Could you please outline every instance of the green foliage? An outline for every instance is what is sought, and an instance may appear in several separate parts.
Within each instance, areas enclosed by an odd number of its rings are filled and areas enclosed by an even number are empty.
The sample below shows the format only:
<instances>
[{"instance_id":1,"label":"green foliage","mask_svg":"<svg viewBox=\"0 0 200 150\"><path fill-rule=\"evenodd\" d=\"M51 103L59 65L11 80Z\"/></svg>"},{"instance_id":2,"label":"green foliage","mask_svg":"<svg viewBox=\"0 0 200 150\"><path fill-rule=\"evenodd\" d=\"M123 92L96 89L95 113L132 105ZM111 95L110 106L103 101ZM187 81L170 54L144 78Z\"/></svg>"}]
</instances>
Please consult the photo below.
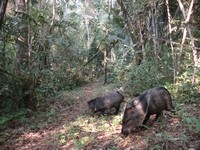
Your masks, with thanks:
<instances>
[{"instance_id":1,"label":"green foliage","mask_svg":"<svg viewBox=\"0 0 200 150\"><path fill-rule=\"evenodd\" d=\"M116 127L121 124L121 116L116 116L113 118L112 125L114 127Z\"/></svg>"},{"instance_id":2,"label":"green foliage","mask_svg":"<svg viewBox=\"0 0 200 150\"><path fill-rule=\"evenodd\" d=\"M75 143L76 150L80 150L84 148L84 147L87 143L89 139L86 135L86 137L83 137L79 140L74 140L74 145Z\"/></svg>"},{"instance_id":3,"label":"green foliage","mask_svg":"<svg viewBox=\"0 0 200 150\"><path fill-rule=\"evenodd\" d=\"M195 121L194 119L196 128L198 134L200 134L200 118L196 118Z\"/></svg>"},{"instance_id":4,"label":"green foliage","mask_svg":"<svg viewBox=\"0 0 200 150\"><path fill-rule=\"evenodd\" d=\"M188 110L184 109L183 106L188 104L181 104L177 102L175 107L175 111L182 120L190 132L194 132L198 134L200 134L200 118L197 116L196 115L192 116L192 114L190 114L189 115ZM196 110L195 110L193 106L189 106L191 107L189 110L189 111L194 112L198 111Z\"/></svg>"},{"instance_id":5,"label":"green foliage","mask_svg":"<svg viewBox=\"0 0 200 150\"><path fill-rule=\"evenodd\" d=\"M37 101L35 95L35 89L37 87L37 83L36 82L31 80L26 76L15 76L11 74L3 76L7 79L1 82L2 83L1 88L2 86L1 97L2 97L0 105L1 111L2 114L10 112L11 113L15 112L16 111L20 108L29 108L26 106L30 105L28 104L29 98L32 94L32 98L36 103ZM31 83L34 86L36 87L32 89L30 89L30 87ZM30 107L29 109L31 109Z\"/></svg>"},{"instance_id":6,"label":"green foliage","mask_svg":"<svg viewBox=\"0 0 200 150\"><path fill-rule=\"evenodd\" d=\"M56 114L56 109L55 108L51 108L48 114L47 114L49 117Z\"/></svg>"},{"instance_id":7,"label":"green foliage","mask_svg":"<svg viewBox=\"0 0 200 150\"><path fill-rule=\"evenodd\" d=\"M164 149L162 148L169 144L171 145L175 144L176 145L175 143L179 143L180 141L181 145L183 145L187 144L188 140L189 140L188 135L187 137L184 133L179 135L179 137L175 137L174 135L169 132L165 131L157 133L154 137L149 137L149 143L150 141L149 148L151 150ZM155 144L152 144L152 142L154 143L155 141ZM170 144L171 143L173 144Z\"/></svg>"},{"instance_id":8,"label":"green foliage","mask_svg":"<svg viewBox=\"0 0 200 150\"><path fill-rule=\"evenodd\" d=\"M59 141L61 145L66 143L67 138L65 134L60 134L59 137Z\"/></svg>"},{"instance_id":9,"label":"green foliage","mask_svg":"<svg viewBox=\"0 0 200 150\"><path fill-rule=\"evenodd\" d=\"M199 134L200 134L200 118L198 117L190 117L186 116L188 117L183 117L183 120L185 124L191 132L192 131L194 130L195 127L195 132Z\"/></svg>"},{"instance_id":10,"label":"green foliage","mask_svg":"<svg viewBox=\"0 0 200 150\"><path fill-rule=\"evenodd\" d=\"M16 113L5 115L0 117L0 125L4 125L10 121L14 119L22 117L20 118L23 118L26 114L27 112L25 110L21 110Z\"/></svg>"},{"instance_id":11,"label":"green foliage","mask_svg":"<svg viewBox=\"0 0 200 150\"><path fill-rule=\"evenodd\" d=\"M132 88L132 91L136 92L131 94L134 94L139 93L147 89L151 88L155 86L165 85L166 83L167 82L171 80L171 75L169 74L166 75L166 71L167 72L169 68L168 69L165 65L154 62L156 61L151 60L147 62L144 62L139 65L132 66L131 64L127 64L127 62L119 62L119 64L116 64L120 67L116 67L115 72L116 73L112 75L118 75L116 76L115 76L119 81L123 83L124 81L127 85L131 85L133 86L128 88Z\"/></svg>"},{"instance_id":12,"label":"green foliage","mask_svg":"<svg viewBox=\"0 0 200 150\"><path fill-rule=\"evenodd\" d=\"M79 130L75 127L74 127L70 129L69 133L70 137L75 138L79 135Z\"/></svg>"},{"instance_id":13,"label":"green foliage","mask_svg":"<svg viewBox=\"0 0 200 150\"><path fill-rule=\"evenodd\" d=\"M193 85L189 83L180 83L179 85L178 83L177 89L178 87L178 91L179 101L182 102L189 103L193 103L198 102L198 100L199 94L197 90L197 86L195 85Z\"/></svg>"},{"instance_id":14,"label":"green foliage","mask_svg":"<svg viewBox=\"0 0 200 150\"><path fill-rule=\"evenodd\" d=\"M187 71L186 71L180 75L177 79L179 82L175 84L172 84L168 83L167 85L168 87L171 91L178 102L183 103L191 104L194 103L199 103L199 98L198 100L199 94L199 87L198 83L192 83L193 73L190 67L189 69L188 67ZM199 79L197 76L196 80L199 81Z\"/></svg>"}]
</instances>

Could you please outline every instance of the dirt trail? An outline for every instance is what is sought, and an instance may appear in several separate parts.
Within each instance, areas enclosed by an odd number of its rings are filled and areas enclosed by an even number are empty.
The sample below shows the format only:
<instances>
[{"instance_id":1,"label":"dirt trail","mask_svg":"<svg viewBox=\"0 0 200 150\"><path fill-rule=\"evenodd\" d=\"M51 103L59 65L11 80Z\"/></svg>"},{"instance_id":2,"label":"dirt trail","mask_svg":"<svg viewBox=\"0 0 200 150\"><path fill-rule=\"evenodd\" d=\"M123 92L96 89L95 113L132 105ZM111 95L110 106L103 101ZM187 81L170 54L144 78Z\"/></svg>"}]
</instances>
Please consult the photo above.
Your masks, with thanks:
<instances>
[{"instance_id":1,"label":"dirt trail","mask_svg":"<svg viewBox=\"0 0 200 150\"><path fill-rule=\"evenodd\" d=\"M75 104L71 106L65 111L66 113L64 114L66 118L65 119L69 121L71 121L76 118L80 115L86 110L88 106L87 105L87 101L91 99L93 90L97 85L99 83L94 82L96 83L91 83L86 85L86 86L83 87L83 92L82 94L84 95L79 95L81 96L76 98L78 98L75 103Z\"/></svg>"},{"instance_id":2,"label":"dirt trail","mask_svg":"<svg viewBox=\"0 0 200 150\"><path fill-rule=\"evenodd\" d=\"M11 129L8 129L3 133L5 136L3 136L6 140L4 144L0 145L1 149L9 150L30 150L57 149L63 149L60 145L58 138L63 129L63 126L66 126L74 120L85 112L87 108L87 101L91 98L93 91L96 87L100 85L99 81L94 83L90 83L79 89L81 92L75 90L71 95L71 93L67 94L67 97L73 96L72 101L74 101L72 105L68 106L64 105L65 106L62 106L64 102L69 100L67 100L63 95L63 99L58 102L56 102L57 100L55 99L53 104L49 104L50 108L48 109L54 108L56 109L58 114L57 113L58 118L54 118L52 115L52 119L51 121L51 116L45 117L47 116L42 116L45 118L41 118L43 122L39 122L36 118L32 117L30 122L24 126L20 124L15 127ZM33 129L32 131L31 126L37 126Z\"/></svg>"}]
</instances>

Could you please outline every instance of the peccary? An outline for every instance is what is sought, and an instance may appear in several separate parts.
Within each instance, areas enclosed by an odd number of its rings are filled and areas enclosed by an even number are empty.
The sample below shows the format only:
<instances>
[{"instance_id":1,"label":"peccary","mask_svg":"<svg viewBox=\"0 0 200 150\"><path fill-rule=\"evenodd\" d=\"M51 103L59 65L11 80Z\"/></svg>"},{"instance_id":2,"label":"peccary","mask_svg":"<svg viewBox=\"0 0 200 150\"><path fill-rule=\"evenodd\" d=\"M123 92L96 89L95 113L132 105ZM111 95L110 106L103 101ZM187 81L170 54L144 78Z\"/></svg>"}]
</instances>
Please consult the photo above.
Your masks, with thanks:
<instances>
[{"instance_id":1,"label":"peccary","mask_svg":"<svg viewBox=\"0 0 200 150\"><path fill-rule=\"evenodd\" d=\"M103 96L99 97L95 97L97 98L91 100L87 102L89 107L94 113L98 112L102 112L100 113L104 114L106 109L116 108L115 109L115 114L118 114L120 107L120 105L124 99L124 96L120 93L117 91L113 91L115 92L108 93Z\"/></svg>"},{"instance_id":2,"label":"peccary","mask_svg":"<svg viewBox=\"0 0 200 150\"><path fill-rule=\"evenodd\" d=\"M138 127L143 124L144 125L148 120L150 116L151 115L156 114L156 116L155 120L157 120L163 110L170 111L173 109L172 103L172 99L170 93L166 88L162 87L156 87L146 91L142 94L137 97L136 97L126 106L122 120L122 128L121 133L126 136L134 129Z\"/></svg>"}]
</instances>

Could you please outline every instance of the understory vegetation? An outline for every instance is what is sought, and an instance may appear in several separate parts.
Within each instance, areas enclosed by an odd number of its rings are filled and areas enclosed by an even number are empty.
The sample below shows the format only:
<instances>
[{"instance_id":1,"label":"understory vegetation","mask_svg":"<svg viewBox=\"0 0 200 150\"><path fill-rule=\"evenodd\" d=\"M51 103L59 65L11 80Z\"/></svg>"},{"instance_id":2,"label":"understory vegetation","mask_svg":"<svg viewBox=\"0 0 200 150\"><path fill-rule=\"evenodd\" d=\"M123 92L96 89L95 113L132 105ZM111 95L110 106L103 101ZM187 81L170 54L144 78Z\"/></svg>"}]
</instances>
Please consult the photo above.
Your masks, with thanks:
<instances>
[{"instance_id":1,"label":"understory vegetation","mask_svg":"<svg viewBox=\"0 0 200 150\"><path fill-rule=\"evenodd\" d=\"M177 149L200 148L200 123L200 54L200 4L198 0L145 0L141 1L107 0L88 1L84 0L54 0L44 1L40 0L18 1L5 1L0 2L0 113L0 145L5 149L88 149L108 149L112 150L123 149L164 149L168 150ZM175 114L165 113L160 122L154 122L152 117L147 130L137 132L124 139L120 136L121 120L125 104L123 103L120 109L120 114L116 115L97 116L92 114L87 105L87 101L98 96L121 87L124 89L126 101L130 101L135 96L154 86L165 86L172 95Z\"/></svg>"}]
</instances>

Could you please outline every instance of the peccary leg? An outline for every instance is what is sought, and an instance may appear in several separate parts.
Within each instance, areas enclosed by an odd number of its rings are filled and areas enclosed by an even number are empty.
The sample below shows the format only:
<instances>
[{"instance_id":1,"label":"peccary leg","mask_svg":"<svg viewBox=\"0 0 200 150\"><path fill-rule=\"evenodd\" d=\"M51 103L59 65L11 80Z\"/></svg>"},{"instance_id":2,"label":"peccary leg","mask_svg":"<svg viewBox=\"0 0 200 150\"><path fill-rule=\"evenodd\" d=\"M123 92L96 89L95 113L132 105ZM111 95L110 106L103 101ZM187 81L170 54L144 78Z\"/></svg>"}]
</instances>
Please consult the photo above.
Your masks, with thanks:
<instances>
[{"instance_id":1,"label":"peccary leg","mask_svg":"<svg viewBox=\"0 0 200 150\"><path fill-rule=\"evenodd\" d=\"M142 124L144 125L144 124L149 120L150 116L148 113L145 117L145 118Z\"/></svg>"},{"instance_id":2,"label":"peccary leg","mask_svg":"<svg viewBox=\"0 0 200 150\"><path fill-rule=\"evenodd\" d=\"M100 109L102 110L98 110L102 113L103 116L105 113L105 109Z\"/></svg>"},{"instance_id":3,"label":"peccary leg","mask_svg":"<svg viewBox=\"0 0 200 150\"><path fill-rule=\"evenodd\" d=\"M120 107L121 106L119 106L115 107L116 110L114 114L117 115L119 111Z\"/></svg>"},{"instance_id":4,"label":"peccary leg","mask_svg":"<svg viewBox=\"0 0 200 150\"><path fill-rule=\"evenodd\" d=\"M145 117L144 122L143 120L142 126L140 126L138 127L142 130L146 129L146 126L144 126L147 121L148 121L150 117L151 116L147 114Z\"/></svg>"},{"instance_id":5,"label":"peccary leg","mask_svg":"<svg viewBox=\"0 0 200 150\"><path fill-rule=\"evenodd\" d=\"M163 114L162 111L161 113L157 113L155 119L155 121L160 121L159 117Z\"/></svg>"},{"instance_id":6,"label":"peccary leg","mask_svg":"<svg viewBox=\"0 0 200 150\"><path fill-rule=\"evenodd\" d=\"M158 114L156 114L155 120L156 122L161 114L159 112Z\"/></svg>"}]
</instances>

